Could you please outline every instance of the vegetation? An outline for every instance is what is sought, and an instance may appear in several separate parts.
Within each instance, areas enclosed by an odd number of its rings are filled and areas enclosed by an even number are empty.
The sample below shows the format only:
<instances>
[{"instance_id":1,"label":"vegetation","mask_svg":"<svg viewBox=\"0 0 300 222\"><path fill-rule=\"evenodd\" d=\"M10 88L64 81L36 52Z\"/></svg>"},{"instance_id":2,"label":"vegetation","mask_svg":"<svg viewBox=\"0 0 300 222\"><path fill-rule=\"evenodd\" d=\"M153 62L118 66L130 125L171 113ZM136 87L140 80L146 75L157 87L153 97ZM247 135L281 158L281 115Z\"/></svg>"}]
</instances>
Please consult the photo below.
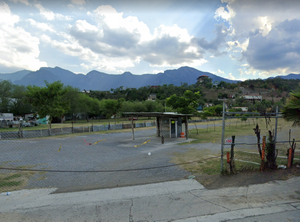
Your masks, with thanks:
<instances>
[{"instance_id":1,"label":"vegetation","mask_svg":"<svg viewBox=\"0 0 300 222\"><path fill-rule=\"evenodd\" d=\"M151 112L174 111L185 113L194 113L195 107L202 106L204 111L201 116L204 119L211 116L218 116L221 114L223 101L217 99L227 99L226 102L229 107L248 107L248 111L262 112L271 111L275 111L276 106L285 112L291 104L297 102L297 94L292 93L287 102L287 94L293 90L296 90L299 86L300 80L285 80L280 78L276 78L264 80L259 79L255 80L248 80L233 84L221 81L218 85L213 85L211 78L206 78L203 83L197 83L190 85L183 83L179 86L165 84L160 86L148 86L137 88L139 89L120 87L106 91L92 91L83 93L77 88L66 86L59 82L49 83L44 87L31 86L27 87L15 85L8 81L0 81L0 112L3 113L9 112L14 114L23 116L29 113L38 113L41 118L47 113L51 118L60 117L64 115L76 122L80 113L87 121L97 118L106 118L123 116L122 112ZM259 94L263 96L262 102L254 102L248 101L242 97L242 92L247 93ZM155 102L148 100L150 94L156 94ZM191 95L200 95L192 99L193 103L188 103ZM205 103L213 104L211 107L205 107ZM291 111L290 109L285 116L288 120L288 115ZM297 108L292 111L297 115ZM234 96L235 100L230 99Z\"/></svg>"},{"instance_id":2,"label":"vegetation","mask_svg":"<svg viewBox=\"0 0 300 222\"><path fill-rule=\"evenodd\" d=\"M184 96L178 96L175 94L166 99L166 104L171 107L179 113L186 114L194 114L197 112L196 108L198 107L199 103L200 102L198 102L201 97L200 92L197 92L193 93L192 91L188 90L186 90L183 95Z\"/></svg>"},{"instance_id":3,"label":"vegetation","mask_svg":"<svg viewBox=\"0 0 300 222\"><path fill-rule=\"evenodd\" d=\"M64 98L67 92L67 89L63 87L63 84L59 82L55 82L51 83L46 82L46 87L30 86L27 87L26 96L28 103L32 105L36 110L40 118L43 118L49 115L50 123L53 118L57 117L61 117L66 113L69 108L69 101L66 101Z\"/></svg>"},{"instance_id":4,"label":"vegetation","mask_svg":"<svg viewBox=\"0 0 300 222\"><path fill-rule=\"evenodd\" d=\"M286 120L290 121L294 121L293 126L300 126L300 89L290 94L290 96L288 99L286 104L283 109L283 116Z\"/></svg>"}]
</instances>

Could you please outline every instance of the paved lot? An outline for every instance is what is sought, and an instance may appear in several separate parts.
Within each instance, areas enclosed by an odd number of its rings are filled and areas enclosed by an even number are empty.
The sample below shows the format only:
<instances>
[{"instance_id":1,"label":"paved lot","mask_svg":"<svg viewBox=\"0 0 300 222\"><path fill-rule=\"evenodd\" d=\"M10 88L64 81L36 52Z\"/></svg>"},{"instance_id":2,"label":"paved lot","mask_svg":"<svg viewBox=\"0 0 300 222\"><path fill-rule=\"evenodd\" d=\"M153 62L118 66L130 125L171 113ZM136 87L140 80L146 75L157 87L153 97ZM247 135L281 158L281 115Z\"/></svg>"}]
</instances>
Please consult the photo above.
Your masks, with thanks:
<instances>
[{"instance_id":1,"label":"paved lot","mask_svg":"<svg viewBox=\"0 0 300 222\"><path fill-rule=\"evenodd\" d=\"M180 146L176 144L187 140L181 138L173 139L165 139L165 144L161 144L160 138L155 137L155 130L153 129L135 132L135 140L132 140L131 133L99 134L60 138L34 139L7 141L0 141L1 150L0 165L10 167L21 166L25 168L70 171L94 171L117 170L158 167L159 166L170 165L171 156L173 152L185 151L188 146ZM57 192L65 192L94 189L123 186L143 184L175 180L183 179L190 174L179 167L170 167L147 170L112 172L57 172L37 173L30 179L27 188L55 187L59 188ZM88 146L86 142L93 144ZM151 140L144 144L147 140Z\"/></svg>"},{"instance_id":2,"label":"paved lot","mask_svg":"<svg viewBox=\"0 0 300 222\"><path fill-rule=\"evenodd\" d=\"M146 129L135 132L135 140L132 140L131 132L124 133L104 134L98 134L57 138L14 140L0 140L1 155L0 156L0 166L11 167L19 167L35 169L67 171L72 172L40 172L31 177L26 188L44 188L55 187L59 189L55 192L68 192L85 190L117 187L161 182L184 179L191 174L178 166L172 167L130 171L112 172L73 172L76 171L97 171L118 170L148 168L169 165L174 152L184 152L190 148L203 149L208 149L214 152L220 152L220 144L217 139L215 143L176 145L187 140L181 138L165 139L165 144L161 144L160 138L156 137L154 128ZM255 136L244 136L238 138L236 142L247 142L255 140ZM197 128L207 128L205 124ZM257 150L256 146L252 146L253 150ZM195 128L192 123L189 128ZM85 144L90 142L92 145ZM283 133L279 132L279 136Z\"/></svg>"}]
</instances>

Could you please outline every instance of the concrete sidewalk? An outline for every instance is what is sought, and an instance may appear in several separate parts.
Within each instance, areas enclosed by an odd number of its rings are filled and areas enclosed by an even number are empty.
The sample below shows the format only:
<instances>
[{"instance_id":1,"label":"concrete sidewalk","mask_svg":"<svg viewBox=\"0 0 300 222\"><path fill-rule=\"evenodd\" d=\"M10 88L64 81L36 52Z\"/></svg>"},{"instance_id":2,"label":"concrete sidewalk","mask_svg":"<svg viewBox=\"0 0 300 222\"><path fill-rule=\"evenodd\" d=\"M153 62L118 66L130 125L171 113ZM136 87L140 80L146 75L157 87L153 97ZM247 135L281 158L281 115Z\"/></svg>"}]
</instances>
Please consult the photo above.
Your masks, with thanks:
<instances>
[{"instance_id":1,"label":"concrete sidewalk","mask_svg":"<svg viewBox=\"0 0 300 222\"><path fill-rule=\"evenodd\" d=\"M119 221L221 221L253 221L248 219L253 217L257 221L262 221L269 217L274 218L270 221L282 221L282 217L289 219L283 221L300 221L300 177L295 177L285 181L277 181L245 187L241 187L212 190L207 190L195 180L187 180L175 181L137 186L68 193L50 194L57 189L42 189L24 190L12 192L8 194L2 193L0 197L0 221Z\"/></svg>"}]
</instances>

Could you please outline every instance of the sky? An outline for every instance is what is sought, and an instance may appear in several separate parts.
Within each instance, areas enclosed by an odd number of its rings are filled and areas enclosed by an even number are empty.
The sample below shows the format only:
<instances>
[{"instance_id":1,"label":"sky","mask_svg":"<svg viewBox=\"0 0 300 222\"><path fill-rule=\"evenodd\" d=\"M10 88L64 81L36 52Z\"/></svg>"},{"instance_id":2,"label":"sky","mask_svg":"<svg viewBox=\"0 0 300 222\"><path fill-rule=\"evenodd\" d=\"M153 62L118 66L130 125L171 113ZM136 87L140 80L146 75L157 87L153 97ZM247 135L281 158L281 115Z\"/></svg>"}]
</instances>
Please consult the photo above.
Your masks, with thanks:
<instances>
[{"instance_id":1,"label":"sky","mask_svg":"<svg viewBox=\"0 0 300 222\"><path fill-rule=\"evenodd\" d=\"M134 74L154 74L168 70L186 66L192 67L201 71L209 72L228 79L237 80L264 78L292 73L300 74L300 1L294 0L157 0L146 1L142 0L33 0L0 0L0 73L10 73L25 69L35 71L43 67L53 67L58 66L76 73L85 74L93 70L113 74L121 74L128 71Z\"/></svg>"}]
</instances>

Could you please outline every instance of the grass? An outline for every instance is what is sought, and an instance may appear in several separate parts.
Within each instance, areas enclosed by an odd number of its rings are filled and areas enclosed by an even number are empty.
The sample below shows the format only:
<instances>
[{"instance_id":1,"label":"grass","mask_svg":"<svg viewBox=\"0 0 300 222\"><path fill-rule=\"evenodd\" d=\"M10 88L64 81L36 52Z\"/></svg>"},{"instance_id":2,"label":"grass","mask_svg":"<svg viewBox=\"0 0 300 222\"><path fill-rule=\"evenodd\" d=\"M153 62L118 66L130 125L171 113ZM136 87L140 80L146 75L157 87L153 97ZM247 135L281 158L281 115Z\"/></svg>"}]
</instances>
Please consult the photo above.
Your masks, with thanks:
<instances>
[{"instance_id":1,"label":"grass","mask_svg":"<svg viewBox=\"0 0 300 222\"><path fill-rule=\"evenodd\" d=\"M23 189L27 186L28 181L32 176L36 174L40 177L36 179L38 180L42 180L47 178L45 176L46 172L42 172L22 171L16 171L2 170L0 174L0 193L3 192L8 192ZM1 163L0 168L3 167L8 167L6 168L12 167L20 169L31 169L44 164L28 165L17 166L17 167L11 163L16 161L7 161ZM47 168L41 168L44 169L49 169Z\"/></svg>"},{"instance_id":2,"label":"grass","mask_svg":"<svg viewBox=\"0 0 300 222\"><path fill-rule=\"evenodd\" d=\"M231 135L242 136L250 135L255 136L253 129L256 125L257 122L260 126L261 132L261 139L263 135L267 135L267 130L265 126L265 119L259 119L254 121L256 122L250 121L243 122L238 119L234 119L226 122L225 133L225 138L231 138ZM222 133L222 126L210 126L204 129L198 129L198 135L196 129L189 130L189 138L196 139L188 143L181 143L181 145L189 144L204 143L221 143ZM288 122L282 119L278 119L278 132L283 130L287 131L293 127L291 127L292 123ZM296 137L296 140L299 139L300 132L300 128L293 128L293 133L292 138ZM275 120L273 118L270 127L272 129L274 129ZM207 123L202 122L196 125L206 125ZM216 121L215 124L219 124L223 121ZM288 133L287 134L287 141L288 139ZM213 124L210 121L209 124Z\"/></svg>"},{"instance_id":3,"label":"grass","mask_svg":"<svg viewBox=\"0 0 300 222\"><path fill-rule=\"evenodd\" d=\"M175 153L171 161L174 163L179 164L189 162L193 162L193 163L189 164L181 165L183 168L193 174L198 174L202 175L204 174L211 175L215 175L220 174L221 166L220 157L220 153L214 153L208 150L198 150L194 148L190 148L187 152L183 153ZM260 163L260 158L256 154L252 154L236 151L235 154L235 165L237 171L252 170L258 170L261 166L253 163L241 162L237 160L242 160L252 162ZM223 169L227 169L226 162L226 156L224 156L223 162L224 164ZM194 162L193 161L198 161Z\"/></svg>"},{"instance_id":4,"label":"grass","mask_svg":"<svg viewBox=\"0 0 300 222\"><path fill-rule=\"evenodd\" d=\"M29 178L30 177L34 174L33 172L19 171L21 172L13 173L0 173L0 192L6 192L10 191L19 190L25 187Z\"/></svg>"}]
</instances>

